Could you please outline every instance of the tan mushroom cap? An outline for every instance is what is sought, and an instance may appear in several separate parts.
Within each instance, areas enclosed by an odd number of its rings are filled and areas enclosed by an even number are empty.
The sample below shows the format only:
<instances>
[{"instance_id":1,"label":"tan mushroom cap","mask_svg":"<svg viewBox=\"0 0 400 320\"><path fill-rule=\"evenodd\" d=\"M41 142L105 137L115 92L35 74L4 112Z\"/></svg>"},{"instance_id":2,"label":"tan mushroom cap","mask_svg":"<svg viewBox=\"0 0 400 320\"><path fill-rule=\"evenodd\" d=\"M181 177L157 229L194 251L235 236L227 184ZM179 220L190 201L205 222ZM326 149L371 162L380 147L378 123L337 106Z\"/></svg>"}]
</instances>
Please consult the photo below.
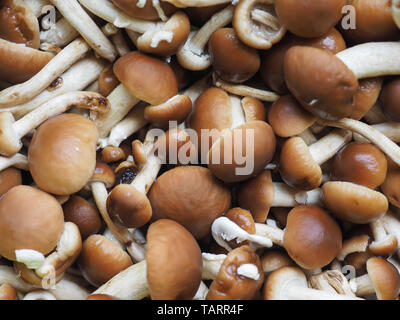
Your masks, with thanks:
<instances>
[{"instance_id":1,"label":"tan mushroom cap","mask_svg":"<svg viewBox=\"0 0 400 320\"><path fill-rule=\"evenodd\" d=\"M200 248L196 240L188 230L175 221L167 219L161 219L151 224L147 233L147 250L146 254L147 272L147 280L149 285L150 295L152 300L189 300L193 298L197 291L201 282L202 266L202 258Z\"/></svg>"},{"instance_id":2,"label":"tan mushroom cap","mask_svg":"<svg viewBox=\"0 0 400 320\"><path fill-rule=\"evenodd\" d=\"M46 121L38 128L29 146L28 153L29 169L36 184L43 190L50 193L58 195L69 195L77 192L83 188L92 176L96 165L96 146L98 138L98 130L93 121L81 115L75 114L62 114Z\"/></svg>"},{"instance_id":3,"label":"tan mushroom cap","mask_svg":"<svg viewBox=\"0 0 400 320\"><path fill-rule=\"evenodd\" d=\"M237 189L236 194L237 200L240 207L249 210L252 214L255 222L261 223L265 222L274 199L274 188L272 182L271 172L268 170L264 170L253 178L240 184Z\"/></svg>"},{"instance_id":4,"label":"tan mushroom cap","mask_svg":"<svg viewBox=\"0 0 400 320\"><path fill-rule=\"evenodd\" d=\"M106 294L91 294L84 300L121 300L116 297Z\"/></svg>"},{"instance_id":5,"label":"tan mushroom cap","mask_svg":"<svg viewBox=\"0 0 400 320\"><path fill-rule=\"evenodd\" d=\"M383 194L366 187L348 182L330 181L323 184L322 189L321 197L327 209L338 218L344 220L357 224L363 224L371 222L377 219L386 213L388 209L388 200Z\"/></svg>"},{"instance_id":6,"label":"tan mushroom cap","mask_svg":"<svg viewBox=\"0 0 400 320\"><path fill-rule=\"evenodd\" d=\"M111 191L107 199L107 210L112 220L119 226L130 228L139 228L149 222L152 216L152 209L149 200L145 194L139 191L133 186L129 184L119 184Z\"/></svg>"},{"instance_id":7,"label":"tan mushroom cap","mask_svg":"<svg viewBox=\"0 0 400 320\"><path fill-rule=\"evenodd\" d=\"M231 193L228 187L214 177L210 170L206 168L198 166L182 166L167 171L160 176L152 186L148 194L149 199L153 210L153 220L167 218L178 222L192 233L196 239L200 239L210 234L213 221L227 211L231 206Z\"/></svg>"},{"instance_id":8,"label":"tan mushroom cap","mask_svg":"<svg viewBox=\"0 0 400 320\"><path fill-rule=\"evenodd\" d=\"M16 260L15 250L26 249L30 249L35 250L45 255L52 251L56 246L64 228L64 218L62 208L56 199L50 195L42 191L29 186L21 186L14 187L7 192L0 202L0 255L10 260Z\"/></svg>"},{"instance_id":9,"label":"tan mushroom cap","mask_svg":"<svg viewBox=\"0 0 400 320\"><path fill-rule=\"evenodd\" d=\"M400 77L396 77L391 79L385 83L382 89L381 94L379 98L380 104L381 109L388 119L392 121L396 121L396 122L400 121L400 114L399 116L400 109L400 105L399 101L400 97Z\"/></svg>"},{"instance_id":10,"label":"tan mushroom cap","mask_svg":"<svg viewBox=\"0 0 400 320\"><path fill-rule=\"evenodd\" d=\"M305 109L317 116L327 120L335 120L350 116L354 109L354 97L359 86L358 80L352 71L338 58L332 53L322 49L303 46L294 46L287 51L284 60L284 72L287 86L293 95Z\"/></svg>"},{"instance_id":11,"label":"tan mushroom cap","mask_svg":"<svg viewBox=\"0 0 400 320\"><path fill-rule=\"evenodd\" d=\"M98 79L99 89L99 93L105 97L109 95L119 84L120 83L113 71L113 65L110 65L103 69L103 70L100 74L99 78Z\"/></svg>"},{"instance_id":12,"label":"tan mushroom cap","mask_svg":"<svg viewBox=\"0 0 400 320\"><path fill-rule=\"evenodd\" d=\"M316 188L322 183L322 171L320 166L316 163L303 139L299 137L290 137L282 146L280 157L279 168L282 179L289 185L304 190L311 190Z\"/></svg>"},{"instance_id":13,"label":"tan mushroom cap","mask_svg":"<svg viewBox=\"0 0 400 320\"><path fill-rule=\"evenodd\" d=\"M0 286L0 300L18 300L17 293L16 289L10 284L6 283Z\"/></svg>"},{"instance_id":14,"label":"tan mushroom cap","mask_svg":"<svg viewBox=\"0 0 400 320\"><path fill-rule=\"evenodd\" d=\"M77 262L84 277L88 282L95 286L99 286L103 284L120 272L132 265L132 261L129 255L114 242L101 235L95 234L87 238L83 243L81 252Z\"/></svg>"},{"instance_id":15,"label":"tan mushroom cap","mask_svg":"<svg viewBox=\"0 0 400 320\"><path fill-rule=\"evenodd\" d=\"M321 207L310 205L302 205L292 209L289 213L283 240L285 249L291 258L300 266L305 269L311 270L321 268L329 264L338 254L342 247L342 232L337 222L327 213Z\"/></svg>"},{"instance_id":16,"label":"tan mushroom cap","mask_svg":"<svg viewBox=\"0 0 400 320\"><path fill-rule=\"evenodd\" d=\"M207 300L251 300L262 286L264 279L264 275L259 257L249 246L244 245L229 252L221 266L217 276L212 283L206 297ZM258 277L252 278L240 273L240 267L244 265L248 265L252 266Z\"/></svg>"},{"instance_id":17,"label":"tan mushroom cap","mask_svg":"<svg viewBox=\"0 0 400 320\"><path fill-rule=\"evenodd\" d=\"M342 16L342 9L346 4L346 0L320 0L316 1L300 0L275 0L275 10L280 20L289 31L298 36L308 38L313 38L322 36L335 26Z\"/></svg>"},{"instance_id":18,"label":"tan mushroom cap","mask_svg":"<svg viewBox=\"0 0 400 320\"><path fill-rule=\"evenodd\" d=\"M23 46L19 44L0 39L0 80L9 82L10 83L19 83L27 81L42 69L54 56L52 53L45 52Z\"/></svg>"},{"instance_id":19,"label":"tan mushroom cap","mask_svg":"<svg viewBox=\"0 0 400 320\"><path fill-rule=\"evenodd\" d=\"M113 3L118 7L125 13L135 18L147 20L158 20L159 16L156 10L153 5L153 1L146 1L144 7L141 8L137 5L140 0L112 0ZM161 7L166 15L170 15L172 13L177 9L172 5L161 0L160 2Z\"/></svg>"},{"instance_id":20,"label":"tan mushroom cap","mask_svg":"<svg viewBox=\"0 0 400 320\"><path fill-rule=\"evenodd\" d=\"M269 109L268 114L268 121L277 135L281 137L290 137L301 133L311 126L315 122L317 118L302 108L296 100L290 95L281 96L277 101L275 101Z\"/></svg>"},{"instance_id":21,"label":"tan mushroom cap","mask_svg":"<svg viewBox=\"0 0 400 320\"><path fill-rule=\"evenodd\" d=\"M359 80L359 87L356 94L355 93L354 109L350 117L351 119L359 120L365 116L368 112L376 103L380 95L383 82L383 78L379 77L374 78L370 78L364 79Z\"/></svg>"},{"instance_id":22,"label":"tan mushroom cap","mask_svg":"<svg viewBox=\"0 0 400 320\"><path fill-rule=\"evenodd\" d=\"M390 203L391 204L395 206L400 208L400 167L393 163L392 161L388 161L388 169L385 181L384 182L381 186L381 189L384 194L388 199Z\"/></svg>"},{"instance_id":23,"label":"tan mushroom cap","mask_svg":"<svg viewBox=\"0 0 400 320\"><path fill-rule=\"evenodd\" d=\"M282 267L289 266L294 266L295 264L294 262L288 255L285 251L279 248L274 248L266 251L261 255L260 259L262 267L264 274L267 274L276 270Z\"/></svg>"},{"instance_id":24,"label":"tan mushroom cap","mask_svg":"<svg viewBox=\"0 0 400 320\"><path fill-rule=\"evenodd\" d=\"M0 197L13 187L17 186L22 184L22 180L21 171L15 168L11 167L0 172Z\"/></svg>"},{"instance_id":25,"label":"tan mushroom cap","mask_svg":"<svg viewBox=\"0 0 400 320\"><path fill-rule=\"evenodd\" d=\"M172 69L169 64L161 60L136 51L125 54L114 63L113 70L119 81L137 98L153 105L158 105L166 101L177 94L178 90L178 86L176 77Z\"/></svg>"},{"instance_id":26,"label":"tan mushroom cap","mask_svg":"<svg viewBox=\"0 0 400 320\"><path fill-rule=\"evenodd\" d=\"M364 143L352 142L347 145L337 153L333 160L331 172L331 176L332 180L351 182L365 186L372 189L375 189L385 181L387 170L387 160L384 154L375 146L369 143Z\"/></svg>"},{"instance_id":27,"label":"tan mushroom cap","mask_svg":"<svg viewBox=\"0 0 400 320\"><path fill-rule=\"evenodd\" d=\"M252 97L244 97L241 101L242 106L245 116L246 122L253 121L257 120L266 121L266 109L262 101Z\"/></svg>"},{"instance_id":28,"label":"tan mushroom cap","mask_svg":"<svg viewBox=\"0 0 400 320\"><path fill-rule=\"evenodd\" d=\"M236 31L232 28L221 28L213 33L209 41L209 50L211 62L215 71L220 78L226 81L236 83L240 83L248 80L256 74L260 66L260 58L257 50L242 43L237 36Z\"/></svg>"},{"instance_id":29,"label":"tan mushroom cap","mask_svg":"<svg viewBox=\"0 0 400 320\"><path fill-rule=\"evenodd\" d=\"M373 257L368 260L366 264L368 275L375 289L376 295L379 300L397 300L400 292L400 276L398 271L395 266L390 263L384 259L376 257Z\"/></svg>"}]
</instances>

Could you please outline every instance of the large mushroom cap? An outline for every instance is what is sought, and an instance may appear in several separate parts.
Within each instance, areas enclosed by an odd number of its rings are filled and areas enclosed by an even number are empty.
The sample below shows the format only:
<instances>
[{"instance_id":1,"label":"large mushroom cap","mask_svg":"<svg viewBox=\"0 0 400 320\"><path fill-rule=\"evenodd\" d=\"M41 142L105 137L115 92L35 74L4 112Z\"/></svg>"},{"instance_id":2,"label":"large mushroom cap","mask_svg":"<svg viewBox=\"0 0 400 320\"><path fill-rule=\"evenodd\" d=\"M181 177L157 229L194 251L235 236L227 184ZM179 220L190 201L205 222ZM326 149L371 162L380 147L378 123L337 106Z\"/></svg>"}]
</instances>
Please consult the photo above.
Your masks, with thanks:
<instances>
[{"instance_id":1,"label":"large mushroom cap","mask_svg":"<svg viewBox=\"0 0 400 320\"><path fill-rule=\"evenodd\" d=\"M151 224L148 230L147 237L147 250L146 254L147 270L147 279L150 291L150 295L153 300L161 300L192 299L196 293L201 282L202 266L202 258L199 246L191 233L178 223L168 219L161 219Z\"/></svg>"},{"instance_id":2,"label":"large mushroom cap","mask_svg":"<svg viewBox=\"0 0 400 320\"><path fill-rule=\"evenodd\" d=\"M10 189L0 201L0 255L10 260L16 260L15 250L26 249L34 250L46 255L54 249L63 231L64 225L64 218L62 208L56 199L48 194L42 191L29 186L20 185Z\"/></svg>"},{"instance_id":3,"label":"large mushroom cap","mask_svg":"<svg viewBox=\"0 0 400 320\"><path fill-rule=\"evenodd\" d=\"M308 205L303 205L295 208L290 211L288 216L286 228L284 234L284 246L291 258L300 266L305 269L316 269L321 268L329 264L338 254L342 247L342 233L340 227L334 219L322 209L316 206Z\"/></svg>"},{"instance_id":4,"label":"large mushroom cap","mask_svg":"<svg viewBox=\"0 0 400 320\"><path fill-rule=\"evenodd\" d=\"M368 275L373 285L378 299L381 300L397 300L400 292L400 276L398 271L395 266L390 263L384 259L377 257L373 257L368 260L366 264Z\"/></svg>"},{"instance_id":5,"label":"large mushroom cap","mask_svg":"<svg viewBox=\"0 0 400 320\"><path fill-rule=\"evenodd\" d=\"M229 209L231 205L231 192L225 185L214 177L209 169L197 166L188 166L184 167L178 167L167 171L158 178L150 189L148 195L153 211L153 219L157 220L159 219L166 218L177 221L192 233L196 239L201 239L210 233L213 221Z\"/></svg>"},{"instance_id":6,"label":"large mushroom cap","mask_svg":"<svg viewBox=\"0 0 400 320\"><path fill-rule=\"evenodd\" d=\"M166 101L173 96L177 94L178 90L178 85L176 77L171 67L164 61L136 51L128 53L119 58L114 64L113 70L118 79L133 95L140 99L153 105L158 105Z\"/></svg>"},{"instance_id":7,"label":"large mushroom cap","mask_svg":"<svg viewBox=\"0 0 400 320\"><path fill-rule=\"evenodd\" d=\"M46 121L38 128L30 144L28 152L29 168L35 183L43 190L50 193L58 195L67 195L75 193L84 187L91 177L94 171L96 163L96 146L98 138L98 131L96 126L93 121L81 115L75 114L62 114Z\"/></svg>"}]
</instances>

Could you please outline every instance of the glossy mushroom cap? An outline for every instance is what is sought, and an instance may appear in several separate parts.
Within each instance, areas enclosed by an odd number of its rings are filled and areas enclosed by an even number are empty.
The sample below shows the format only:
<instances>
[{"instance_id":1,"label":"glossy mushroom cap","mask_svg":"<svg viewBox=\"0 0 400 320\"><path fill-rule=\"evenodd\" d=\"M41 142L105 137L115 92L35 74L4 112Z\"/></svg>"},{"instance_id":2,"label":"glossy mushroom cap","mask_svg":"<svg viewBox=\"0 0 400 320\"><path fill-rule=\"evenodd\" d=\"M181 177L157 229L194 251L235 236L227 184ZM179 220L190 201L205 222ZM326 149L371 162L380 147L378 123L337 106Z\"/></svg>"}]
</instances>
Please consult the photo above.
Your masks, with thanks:
<instances>
[{"instance_id":1,"label":"glossy mushroom cap","mask_svg":"<svg viewBox=\"0 0 400 320\"><path fill-rule=\"evenodd\" d=\"M327 209L338 218L344 220L357 224L362 224L369 223L376 220L387 212L388 208L388 200L383 194L363 186L348 182L328 181L322 187L322 192L321 197Z\"/></svg>"},{"instance_id":2,"label":"glossy mushroom cap","mask_svg":"<svg viewBox=\"0 0 400 320\"><path fill-rule=\"evenodd\" d=\"M81 115L76 114L66 113L47 120L38 128L29 146L28 153L29 169L36 184L43 190L50 193L58 195L69 195L77 192L83 188L89 180L94 171L96 163L96 146L98 138L98 130L93 121Z\"/></svg>"},{"instance_id":3,"label":"glossy mushroom cap","mask_svg":"<svg viewBox=\"0 0 400 320\"><path fill-rule=\"evenodd\" d=\"M167 171L160 176L152 186L148 194L149 199L153 210L153 220L167 218L178 222L193 234L196 239L200 239L210 234L213 221L227 211L231 206L231 192L225 185L214 177L209 169L197 166L186 166L184 167L178 167Z\"/></svg>"},{"instance_id":4,"label":"glossy mushroom cap","mask_svg":"<svg viewBox=\"0 0 400 320\"><path fill-rule=\"evenodd\" d=\"M308 112L302 108L296 100L290 95L286 95L281 97L276 101L275 101L269 109L268 114L268 121L277 135L281 137L290 137L301 133L311 126L316 120L316 117Z\"/></svg>"},{"instance_id":5,"label":"glossy mushroom cap","mask_svg":"<svg viewBox=\"0 0 400 320\"><path fill-rule=\"evenodd\" d=\"M129 255L114 242L101 235L95 234L87 238L83 243L81 252L77 262L84 277L88 282L97 287L100 286L109 280L114 276L125 269L132 265L132 261Z\"/></svg>"},{"instance_id":6,"label":"glossy mushroom cap","mask_svg":"<svg viewBox=\"0 0 400 320\"><path fill-rule=\"evenodd\" d=\"M379 97L381 91L383 80L380 76L375 78L371 78L363 79L359 80L359 87L356 94L354 98L354 108L352 113L350 117L355 120L359 120L365 116L368 112L376 103Z\"/></svg>"},{"instance_id":7,"label":"glossy mushroom cap","mask_svg":"<svg viewBox=\"0 0 400 320\"><path fill-rule=\"evenodd\" d=\"M400 167L395 164L391 161L389 159L388 164L388 169L385 181L384 182L381 186L381 189L384 194L387 198L390 203L391 204L395 206L400 208Z\"/></svg>"},{"instance_id":8,"label":"glossy mushroom cap","mask_svg":"<svg viewBox=\"0 0 400 320\"><path fill-rule=\"evenodd\" d=\"M55 248L64 228L64 218L62 208L56 199L50 195L42 191L29 186L21 186L12 187L0 201L0 255L10 260L16 260L15 250L26 249L30 249L35 250L45 255L49 253Z\"/></svg>"},{"instance_id":9,"label":"glossy mushroom cap","mask_svg":"<svg viewBox=\"0 0 400 320\"><path fill-rule=\"evenodd\" d=\"M113 3L118 7L125 13L135 18L146 20L159 20L159 16L156 10L153 5L153 1L146 1L143 7L138 6L139 0L112 0ZM161 7L166 15L169 15L177 9L172 5L164 1L160 1Z\"/></svg>"},{"instance_id":10,"label":"glossy mushroom cap","mask_svg":"<svg viewBox=\"0 0 400 320\"><path fill-rule=\"evenodd\" d=\"M305 269L311 270L321 268L329 264L338 254L342 247L342 233L340 228L336 221L320 207L309 205L302 205L292 209L289 213L283 240L285 249L291 258L300 266Z\"/></svg>"},{"instance_id":11,"label":"glossy mushroom cap","mask_svg":"<svg viewBox=\"0 0 400 320\"><path fill-rule=\"evenodd\" d=\"M17 293L17 292L13 286L7 283L0 285L0 301L3 300L18 300Z\"/></svg>"},{"instance_id":12,"label":"glossy mushroom cap","mask_svg":"<svg viewBox=\"0 0 400 320\"><path fill-rule=\"evenodd\" d=\"M396 122L400 121L400 82L400 78L395 77L384 84L379 99L381 108L385 115L391 120Z\"/></svg>"},{"instance_id":13,"label":"glossy mushroom cap","mask_svg":"<svg viewBox=\"0 0 400 320\"><path fill-rule=\"evenodd\" d=\"M290 48L296 45L308 46L327 50L335 54L345 49L346 49L346 44L341 34L334 27L326 34L317 38L301 38L289 33L285 37L284 39L267 51L263 52L262 59L262 64L260 70L260 74L265 84L274 91L281 95L286 94L289 92L286 85L283 67L285 54Z\"/></svg>"},{"instance_id":14,"label":"glossy mushroom cap","mask_svg":"<svg viewBox=\"0 0 400 320\"><path fill-rule=\"evenodd\" d=\"M342 16L342 9L346 4L346 0L316 0L312 1L306 0L276 0L275 5L275 9L279 19L289 31L298 36L308 38L313 38L322 36L335 26Z\"/></svg>"},{"instance_id":15,"label":"glossy mushroom cap","mask_svg":"<svg viewBox=\"0 0 400 320\"><path fill-rule=\"evenodd\" d=\"M255 234L256 232L255 222L251 213L247 210L238 207L234 208L233 208L226 212L225 217L232 221L237 225L248 233L251 234ZM236 248L243 245L249 245L248 241L243 241L239 243L234 240L230 241L228 241L228 246L231 248Z\"/></svg>"},{"instance_id":16,"label":"glossy mushroom cap","mask_svg":"<svg viewBox=\"0 0 400 320\"><path fill-rule=\"evenodd\" d=\"M234 29L232 28L222 28L214 32L209 41L209 50L211 62L214 70L220 78L228 82L239 83L246 81L255 75L259 69L260 65L260 58L257 50L246 45L239 40Z\"/></svg>"},{"instance_id":17,"label":"glossy mushroom cap","mask_svg":"<svg viewBox=\"0 0 400 320\"><path fill-rule=\"evenodd\" d=\"M248 300L252 299L261 287L264 280L264 275L258 255L249 246L245 245L230 251L221 266L217 276L212 283L206 297L207 300Z\"/></svg>"},{"instance_id":18,"label":"glossy mushroom cap","mask_svg":"<svg viewBox=\"0 0 400 320\"><path fill-rule=\"evenodd\" d=\"M110 65L103 69L98 79L99 89L99 93L105 97L109 95L119 84L120 83L113 71L113 67L114 66Z\"/></svg>"},{"instance_id":19,"label":"glossy mushroom cap","mask_svg":"<svg viewBox=\"0 0 400 320\"><path fill-rule=\"evenodd\" d=\"M13 187L17 186L22 184L22 180L21 171L15 168L11 167L0 172L0 197L2 196L9 190Z\"/></svg>"},{"instance_id":20,"label":"glossy mushroom cap","mask_svg":"<svg viewBox=\"0 0 400 320\"><path fill-rule=\"evenodd\" d=\"M153 105L158 105L166 101L178 93L178 86L176 77L171 67L165 62L161 60L136 51L125 54L114 63L113 71L120 82L137 98Z\"/></svg>"},{"instance_id":21,"label":"glossy mushroom cap","mask_svg":"<svg viewBox=\"0 0 400 320\"><path fill-rule=\"evenodd\" d=\"M168 219L161 219L151 224L148 230L147 237L147 250L146 254L147 272L147 280L149 285L150 295L152 300L189 300L193 298L197 291L201 282L202 266L202 258L200 248L196 240L191 233L178 223Z\"/></svg>"},{"instance_id":22,"label":"glossy mushroom cap","mask_svg":"<svg viewBox=\"0 0 400 320\"><path fill-rule=\"evenodd\" d=\"M373 257L368 260L366 264L368 275L374 287L378 300L397 300L400 292L400 275L398 269L390 263L384 259L376 257Z\"/></svg>"},{"instance_id":23,"label":"glossy mushroom cap","mask_svg":"<svg viewBox=\"0 0 400 320\"><path fill-rule=\"evenodd\" d=\"M364 143L352 142L340 150L338 154L334 157L332 167L331 174L332 180L351 182L365 186L372 189L375 189L383 183L386 177L387 169L387 161L385 155L375 146L369 143Z\"/></svg>"},{"instance_id":24,"label":"glossy mushroom cap","mask_svg":"<svg viewBox=\"0 0 400 320\"><path fill-rule=\"evenodd\" d=\"M82 238L85 239L90 235L95 234L99 232L102 225L102 221L96 208L89 202L80 196L74 195L63 205L63 209L65 220L72 222L76 224L80 232Z\"/></svg>"},{"instance_id":25,"label":"glossy mushroom cap","mask_svg":"<svg viewBox=\"0 0 400 320\"><path fill-rule=\"evenodd\" d=\"M324 119L331 120L335 120L350 116L354 108L354 97L359 86L357 78L351 70L338 58L333 54L323 49L301 46L295 46L288 50L285 56L284 65L284 71L287 85L290 91L304 108L315 115Z\"/></svg>"}]
</instances>

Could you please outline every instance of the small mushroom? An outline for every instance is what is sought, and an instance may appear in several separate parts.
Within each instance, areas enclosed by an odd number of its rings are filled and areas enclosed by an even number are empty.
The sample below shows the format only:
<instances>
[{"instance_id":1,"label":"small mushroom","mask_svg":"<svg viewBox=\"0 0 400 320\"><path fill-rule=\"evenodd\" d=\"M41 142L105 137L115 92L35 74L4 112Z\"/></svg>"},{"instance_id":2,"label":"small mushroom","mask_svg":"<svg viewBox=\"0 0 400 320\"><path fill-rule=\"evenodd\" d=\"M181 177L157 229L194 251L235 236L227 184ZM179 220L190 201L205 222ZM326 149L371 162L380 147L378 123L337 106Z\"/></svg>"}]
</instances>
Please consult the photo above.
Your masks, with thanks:
<instances>
[{"instance_id":1,"label":"small mushroom","mask_svg":"<svg viewBox=\"0 0 400 320\"><path fill-rule=\"evenodd\" d=\"M396 122L400 121L400 118L398 114L400 109L400 104L398 103L398 99L400 95L400 78L396 78L392 79L386 83L384 85L379 98L381 109L388 119Z\"/></svg>"},{"instance_id":2,"label":"small mushroom","mask_svg":"<svg viewBox=\"0 0 400 320\"><path fill-rule=\"evenodd\" d=\"M354 97L354 108L350 118L357 120L359 120L365 116L376 104L380 95L383 82L382 77L376 77L374 78L359 79L359 87Z\"/></svg>"},{"instance_id":3,"label":"small mushroom","mask_svg":"<svg viewBox=\"0 0 400 320\"><path fill-rule=\"evenodd\" d=\"M272 272L280 268L287 266L294 266L295 264L294 262L288 255L285 251L279 248L271 248L273 249L266 250L260 257L260 259L263 271L265 276L267 276Z\"/></svg>"},{"instance_id":4,"label":"small mushroom","mask_svg":"<svg viewBox=\"0 0 400 320\"><path fill-rule=\"evenodd\" d=\"M0 285L0 300L18 300L17 292L13 286L9 284L5 283L5 284Z\"/></svg>"}]
</instances>

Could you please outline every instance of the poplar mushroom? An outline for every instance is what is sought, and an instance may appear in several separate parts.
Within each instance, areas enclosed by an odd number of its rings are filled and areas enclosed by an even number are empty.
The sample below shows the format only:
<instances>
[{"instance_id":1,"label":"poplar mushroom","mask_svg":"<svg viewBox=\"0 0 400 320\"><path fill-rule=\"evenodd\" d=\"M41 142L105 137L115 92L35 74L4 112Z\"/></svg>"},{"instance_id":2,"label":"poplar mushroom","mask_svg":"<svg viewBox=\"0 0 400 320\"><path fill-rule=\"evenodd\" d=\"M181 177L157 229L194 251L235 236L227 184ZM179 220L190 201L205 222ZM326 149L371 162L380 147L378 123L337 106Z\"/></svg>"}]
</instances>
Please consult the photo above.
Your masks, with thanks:
<instances>
[{"instance_id":1,"label":"poplar mushroom","mask_svg":"<svg viewBox=\"0 0 400 320\"><path fill-rule=\"evenodd\" d=\"M113 0L113 3L122 10L129 15L135 18L146 20L158 20L160 17L158 11L158 6L162 9L165 15L169 16L172 12L176 10L174 6L169 4L164 1L162 1L157 5L155 4L159 1L153 1L147 0L143 1L137 0L136 3L128 0Z\"/></svg>"},{"instance_id":2,"label":"poplar mushroom","mask_svg":"<svg viewBox=\"0 0 400 320\"><path fill-rule=\"evenodd\" d=\"M9 190L14 187L22 184L22 180L21 171L15 168L11 167L4 170L0 171L0 197L4 195Z\"/></svg>"}]
</instances>

